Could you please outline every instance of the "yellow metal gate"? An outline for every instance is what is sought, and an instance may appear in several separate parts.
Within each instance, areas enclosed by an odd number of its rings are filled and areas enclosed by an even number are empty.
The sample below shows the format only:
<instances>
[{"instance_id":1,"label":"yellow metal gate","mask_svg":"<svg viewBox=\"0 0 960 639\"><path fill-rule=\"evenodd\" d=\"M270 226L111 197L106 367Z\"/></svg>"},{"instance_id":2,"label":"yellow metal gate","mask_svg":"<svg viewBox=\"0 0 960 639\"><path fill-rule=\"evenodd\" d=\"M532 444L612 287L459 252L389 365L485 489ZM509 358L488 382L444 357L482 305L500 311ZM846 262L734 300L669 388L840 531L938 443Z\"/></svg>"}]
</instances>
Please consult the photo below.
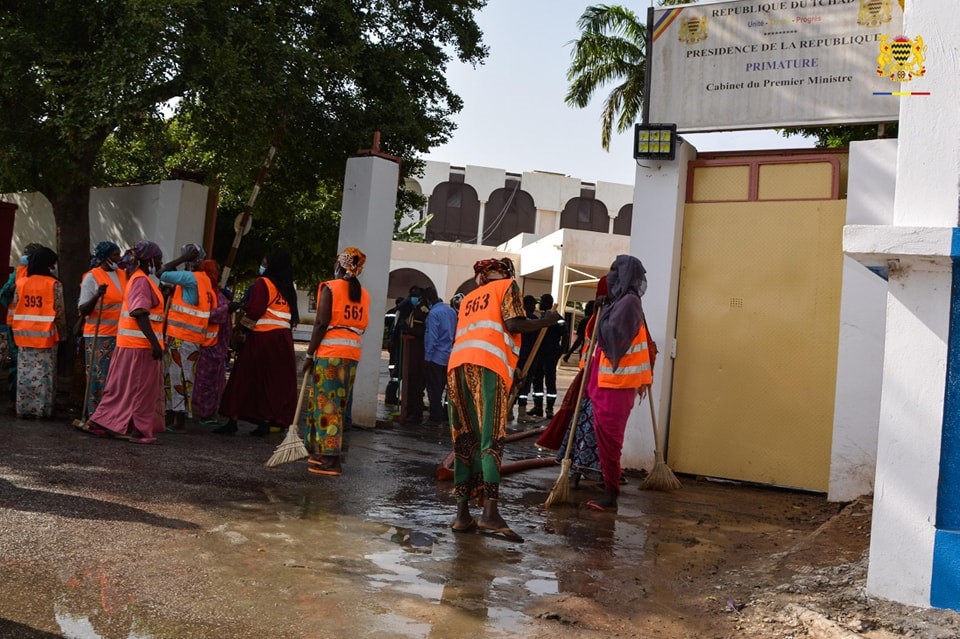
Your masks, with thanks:
<instances>
[{"instance_id":1,"label":"yellow metal gate","mask_svg":"<svg viewBox=\"0 0 960 639\"><path fill-rule=\"evenodd\" d=\"M836 156L802 156L789 158L727 158L692 162L683 230L676 352L667 461L679 472L825 491L828 485L835 388L842 265L842 233L846 201L839 199L840 161Z\"/></svg>"}]
</instances>

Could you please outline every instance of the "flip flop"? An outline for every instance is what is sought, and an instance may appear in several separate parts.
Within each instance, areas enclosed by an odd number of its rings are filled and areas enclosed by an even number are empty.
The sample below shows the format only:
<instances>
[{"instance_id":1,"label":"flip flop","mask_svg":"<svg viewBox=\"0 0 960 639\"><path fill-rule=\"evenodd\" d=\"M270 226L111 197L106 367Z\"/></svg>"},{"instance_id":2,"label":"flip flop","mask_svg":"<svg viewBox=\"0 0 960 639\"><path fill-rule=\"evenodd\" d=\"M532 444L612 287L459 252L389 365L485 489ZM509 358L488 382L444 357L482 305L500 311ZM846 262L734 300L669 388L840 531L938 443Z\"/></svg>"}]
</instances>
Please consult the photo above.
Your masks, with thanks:
<instances>
[{"instance_id":1,"label":"flip flop","mask_svg":"<svg viewBox=\"0 0 960 639\"><path fill-rule=\"evenodd\" d=\"M342 475L342 470L328 468L322 467L317 467L309 466L307 469L308 472L312 474L327 476L334 476L338 477Z\"/></svg>"},{"instance_id":2,"label":"flip flop","mask_svg":"<svg viewBox=\"0 0 960 639\"><path fill-rule=\"evenodd\" d=\"M92 425L88 422L85 422L76 428L80 431L86 434L99 438L105 438L109 436L109 432L103 427Z\"/></svg>"},{"instance_id":3,"label":"flip flop","mask_svg":"<svg viewBox=\"0 0 960 639\"><path fill-rule=\"evenodd\" d=\"M591 499L583 504L584 507L598 512L613 513L617 512L617 507L606 507L596 502L595 500Z\"/></svg>"},{"instance_id":4,"label":"flip flop","mask_svg":"<svg viewBox=\"0 0 960 639\"><path fill-rule=\"evenodd\" d=\"M153 444L159 444L158 438L152 437L131 437L126 440L132 443L148 445Z\"/></svg>"},{"instance_id":5,"label":"flip flop","mask_svg":"<svg viewBox=\"0 0 960 639\"><path fill-rule=\"evenodd\" d=\"M452 524L450 527L453 532L458 533L467 533L472 532L477 529L478 523L475 518L471 518L471 521L467 525L462 527L458 527Z\"/></svg>"},{"instance_id":6,"label":"flip flop","mask_svg":"<svg viewBox=\"0 0 960 639\"><path fill-rule=\"evenodd\" d=\"M478 532L481 534L486 536L516 543L524 543L524 539L518 534L508 527L496 528L486 528L478 525Z\"/></svg>"}]
</instances>

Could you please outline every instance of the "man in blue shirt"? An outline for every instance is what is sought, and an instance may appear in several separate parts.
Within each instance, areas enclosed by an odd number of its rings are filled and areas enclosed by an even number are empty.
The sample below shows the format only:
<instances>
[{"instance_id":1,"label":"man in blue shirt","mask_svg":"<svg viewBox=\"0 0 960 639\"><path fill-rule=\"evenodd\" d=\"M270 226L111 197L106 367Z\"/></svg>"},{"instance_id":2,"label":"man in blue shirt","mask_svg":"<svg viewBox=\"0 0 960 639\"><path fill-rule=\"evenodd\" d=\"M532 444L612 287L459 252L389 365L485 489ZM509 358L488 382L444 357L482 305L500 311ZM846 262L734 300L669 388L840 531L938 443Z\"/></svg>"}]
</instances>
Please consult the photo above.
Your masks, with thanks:
<instances>
[{"instance_id":1,"label":"man in blue shirt","mask_svg":"<svg viewBox=\"0 0 960 639\"><path fill-rule=\"evenodd\" d=\"M444 425L449 422L443 404L443 395L446 385L447 366L454 342L458 318L456 311L440 299L434 287L429 287L423 291L424 300L430 308L425 320L425 331L424 344L426 367L426 384L429 403L429 425Z\"/></svg>"}]
</instances>

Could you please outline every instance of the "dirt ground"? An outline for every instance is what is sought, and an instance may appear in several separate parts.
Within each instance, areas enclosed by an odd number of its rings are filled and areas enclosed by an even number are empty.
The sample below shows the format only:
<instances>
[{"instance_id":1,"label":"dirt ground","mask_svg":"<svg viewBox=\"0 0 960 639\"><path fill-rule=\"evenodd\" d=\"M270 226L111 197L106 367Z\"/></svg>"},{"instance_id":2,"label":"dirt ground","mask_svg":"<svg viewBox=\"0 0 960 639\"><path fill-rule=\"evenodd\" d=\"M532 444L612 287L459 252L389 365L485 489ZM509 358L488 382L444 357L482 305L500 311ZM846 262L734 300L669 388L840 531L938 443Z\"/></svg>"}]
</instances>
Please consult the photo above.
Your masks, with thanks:
<instances>
[{"instance_id":1,"label":"dirt ground","mask_svg":"<svg viewBox=\"0 0 960 639\"><path fill-rule=\"evenodd\" d=\"M84 639L403 637L668 638L816 638L960 637L960 617L955 612L923 610L869 598L864 591L871 511L870 498L847 504L828 503L823 496L682 476L683 489L672 493L639 491L639 476L628 477L618 514L598 513L575 506L600 492L594 483L584 483L571 505L545 511L542 504L558 474L555 466L506 476L502 498L504 516L527 541L518 545L473 534L454 534L447 528L455 507L449 484L433 479L435 467L449 448L448 433L424 426L352 431L343 478L308 476L303 461L268 470L263 465L281 438L220 437L193 423L187 435L166 434L158 447L100 440L75 432L66 419L35 422L0 417L0 638L74 637ZM509 446L511 460L537 455L527 440Z\"/></svg>"}]
</instances>

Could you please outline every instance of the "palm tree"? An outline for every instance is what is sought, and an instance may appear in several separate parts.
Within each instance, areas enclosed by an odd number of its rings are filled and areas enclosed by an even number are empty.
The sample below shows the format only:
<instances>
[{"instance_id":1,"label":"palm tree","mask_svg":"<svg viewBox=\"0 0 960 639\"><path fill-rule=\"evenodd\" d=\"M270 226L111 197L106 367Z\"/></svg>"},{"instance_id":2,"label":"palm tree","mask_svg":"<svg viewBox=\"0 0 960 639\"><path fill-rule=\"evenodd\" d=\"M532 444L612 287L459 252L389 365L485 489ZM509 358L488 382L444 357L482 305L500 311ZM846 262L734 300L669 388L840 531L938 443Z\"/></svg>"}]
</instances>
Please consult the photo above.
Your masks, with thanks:
<instances>
[{"instance_id":1,"label":"palm tree","mask_svg":"<svg viewBox=\"0 0 960 639\"><path fill-rule=\"evenodd\" d=\"M601 119L601 144L605 150L609 150L613 123L616 119L618 132L625 132L633 125L642 106L645 68L646 24L634 12L620 5L596 5L587 7L577 22L582 35L573 42L572 60L566 76L570 84L565 100L567 105L586 109L596 91L608 83L619 82L606 98Z\"/></svg>"}]
</instances>

